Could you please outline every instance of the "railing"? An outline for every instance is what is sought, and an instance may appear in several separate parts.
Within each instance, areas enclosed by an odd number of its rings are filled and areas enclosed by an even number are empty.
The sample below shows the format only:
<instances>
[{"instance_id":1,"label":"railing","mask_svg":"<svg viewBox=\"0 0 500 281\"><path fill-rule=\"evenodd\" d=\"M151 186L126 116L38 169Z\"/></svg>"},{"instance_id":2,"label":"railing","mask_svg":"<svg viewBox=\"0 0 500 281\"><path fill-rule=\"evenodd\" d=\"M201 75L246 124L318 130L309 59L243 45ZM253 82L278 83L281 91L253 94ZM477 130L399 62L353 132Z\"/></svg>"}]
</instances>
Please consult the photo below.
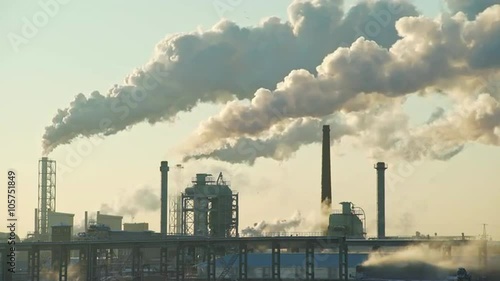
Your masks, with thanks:
<instances>
[{"instance_id":1,"label":"railing","mask_svg":"<svg viewBox=\"0 0 500 281\"><path fill-rule=\"evenodd\" d=\"M261 233L253 233L245 235L240 233L240 237L281 237L298 236L302 236L300 237L307 236L325 236L325 232L265 232Z\"/></svg>"},{"instance_id":2,"label":"railing","mask_svg":"<svg viewBox=\"0 0 500 281\"><path fill-rule=\"evenodd\" d=\"M478 240L478 237L474 236L431 236L422 235L418 236L388 236L383 239L392 240L443 240L448 240L452 241L461 240ZM374 237L369 237L366 239L371 240L379 239L380 238Z\"/></svg>"}]
</instances>

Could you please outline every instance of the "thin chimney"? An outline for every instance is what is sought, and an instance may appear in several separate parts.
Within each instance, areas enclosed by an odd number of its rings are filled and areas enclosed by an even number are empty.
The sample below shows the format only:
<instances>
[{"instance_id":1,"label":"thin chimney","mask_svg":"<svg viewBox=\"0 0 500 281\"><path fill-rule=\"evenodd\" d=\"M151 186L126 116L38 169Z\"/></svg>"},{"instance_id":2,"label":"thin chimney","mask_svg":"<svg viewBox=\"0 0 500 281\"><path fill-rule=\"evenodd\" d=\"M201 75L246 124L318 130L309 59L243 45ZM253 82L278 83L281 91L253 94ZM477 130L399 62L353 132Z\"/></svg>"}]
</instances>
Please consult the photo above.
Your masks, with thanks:
<instances>
[{"instance_id":1,"label":"thin chimney","mask_svg":"<svg viewBox=\"0 0 500 281\"><path fill-rule=\"evenodd\" d=\"M321 202L322 204L326 199L327 201L328 210L330 208L332 200L331 175L331 171L330 148L330 125L324 125L323 128L322 152L322 170L321 193Z\"/></svg>"},{"instance_id":2,"label":"thin chimney","mask_svg":"<svg viewBox=\"0 0 500 281\"><path fill-rule=\"evenodd\" d=\"M168 161L161 161L160 169L161 173L161 212L160 233L166 235L167 233L167 228L168 224L167 220L168 204L168 174L169 170Z\"/></svg>"},{"instance_id":3,"label":"thin chimney","mask_svg":"<svg viewBox=\"0 0 500 281\"><path fill-rule=\"evenodd\" d=\"M389 167L383 162L378 162L374 167L377 171L377 235L379 239L385 238L385 170Z\"/></svg>"}]
</instances>

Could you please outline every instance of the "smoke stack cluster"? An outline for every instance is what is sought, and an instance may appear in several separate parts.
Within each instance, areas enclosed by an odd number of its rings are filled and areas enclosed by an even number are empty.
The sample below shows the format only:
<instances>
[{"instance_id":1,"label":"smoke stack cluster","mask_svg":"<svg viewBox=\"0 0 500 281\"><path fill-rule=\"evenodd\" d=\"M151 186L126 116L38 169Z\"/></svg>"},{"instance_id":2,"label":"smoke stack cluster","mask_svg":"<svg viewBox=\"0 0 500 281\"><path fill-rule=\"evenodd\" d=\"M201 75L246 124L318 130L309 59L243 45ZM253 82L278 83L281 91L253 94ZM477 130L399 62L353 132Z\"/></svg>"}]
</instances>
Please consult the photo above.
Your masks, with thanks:
<instances>
[{"instance_id":1,"label":"smoke stack cluster","mask_svg":"<svg viewBox=\"0 0 500 281\"><path fill-rule=\"evenodd\" d=\"M377 171L377 237L380 239L385 237L385 170L389 167L383 162L377 162L374 167Z\"/></svg>"},{"instance_id":2,"label":"smoke stack cluster","mask_svg":"<svg viewBox=\"0 0 500 281\"><path fill-rule=\"evenodd\" d=\"M167 234L167 226L168 226L167 222L168 200L168 174L169 170L168 161L162 161L161 164L160 168L161 174L161 228L160 232L163 234Z\"/></svg>"},{"instance_id":3,"label":"smoke stack cluster","mask_svg":"<svg viewBox=\"0 0 500 281\"><path fill-rule=\"evenodd\" d=\"M321 203L324 204L330 209L332 200L331 175L331 171L330 148L330 125L324 125L323 128L322 153L322 170L321 193Z\"/></svg>"}]
</instances>

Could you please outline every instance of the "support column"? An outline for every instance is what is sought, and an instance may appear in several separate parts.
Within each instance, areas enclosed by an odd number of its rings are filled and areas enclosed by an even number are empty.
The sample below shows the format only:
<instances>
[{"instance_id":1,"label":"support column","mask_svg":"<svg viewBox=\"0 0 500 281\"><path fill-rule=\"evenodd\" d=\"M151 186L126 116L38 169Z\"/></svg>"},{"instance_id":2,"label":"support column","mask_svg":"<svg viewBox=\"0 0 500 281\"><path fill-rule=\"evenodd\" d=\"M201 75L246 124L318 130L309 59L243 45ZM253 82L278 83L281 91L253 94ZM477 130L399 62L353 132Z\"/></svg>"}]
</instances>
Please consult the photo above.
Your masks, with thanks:
<instances>
[{"instance_id":1,"label":"support column","mask_svg":"<svg viewBox=\"0 0 500 281\"><path fill-rule=\"evenodd\" d=\"M348 280L348 248L345 237L340 239L339 248L339 280Z\"/></svg>"},{"instance_id":2,"label":"support column","mask_svg":"<svg viewBox=\"0 0 500 281\"><path fill-rule=\"evenodd\" d=\"M87 280L88 268L88 247L84 247L79 249L79 265L81 277L82 280Z\"/></svg>"},{"instance_id":3,"label":"support column","mask_svg":"<svg viewBox=\"0 0 500 281\"><path fill-rule=\"evenodd\" d=\"M248 277L247 272L248 268L247 255L247 245L243 242L241 242L239 248L239 280L247 280Z\"/></svg>"},{"instance_id":4,"label":"support column","mask_svg":"<svg viewBox=\"0 0 500 281\"><path fill-rule=\"evenodd\" d=\"M278 242L273 242L272 245L272 279L276 279L279 280L281 279L280 274L280 246Z\"/></svg>"},{"instance_id":5,"label":"support column","mask_svg":"<svg viewBox=\"0 0 500 281\"><path fill-rule=\"evenodd\" d=\"M206 252L207 270L207 280L210 281L215 281L216 279L216 260L214 251L213 247L210 246L212 245L208 245L206 248Z\"/></svg>"},{"instance_id":6,"label":"support column","mask_svg":"<svg viewBox=\"0 0 500 281\"><path fill-rule=\"evenodd\" d=\"M111 262L111 249L105 249L105 268L104 266L105 272L105 277L107 278L109 274L109 269Z\"/></svg>"},{"instance_id":7,"label":"support column","mask_svg":"<svg viewBox=\"0 0 500 281\"><path fill-rule=\"evenodd\" d=\"M97 248L93 247L90 243L87 247L87 280L94 280L96 276L97 260Z\"/></svg>"},{"instance_id":8,"label":"support column","mask_svg":"<svg viewBox=\"0 0 500 281\"><path fill-rule=\"evenodd\" d=\"M185 254L185 250L183 245L179 243L178 245L177 243L176 254L176 280L179 281L184 281L184 275L185 277L184 271L185 259L184 261Z\"/></svg>"},{"instance_id":9,"label":"support column","mask_svg":"<svg viewBox=\"0 0 500 281\"><path fill-rule=\"evenodd\" d=\"M306 280L314 280L314 246L312 243L308 243L306 247Z\"/></svg>"},{"instance_id":10,"label":"support column","mask_svg":"<svg viewBox=\"0 0 500 281\"><path fill-rule=\"evenodd\" d=\"M161 247L160 250L160 273L162 277L167 277L168 273L168 248L166 247Z\"/></svg>"},{"instance_id":11,"label":"support column","mask_svg":"<svg viewBox=\"0 0 500 281\"><path fill-rule=\"evenodd\" d=\"M132 249L132 275L133 281L140 280L142 275L142 263L141 248L135 245Z\"/></svg>"},{"instance_id":12,"label":"support column","mask_svg":"<svg viewBox=\"0 0 500 281\"><path fill-rule=\"evenodd\" d=\"M68 269L69 255L67 247L63 246L61 246L59 250L59 261L58 259L59 265L59 281L66 281L68 280L68 276L67 275Z\"/></svg>"},{"instance_id":13,"label":"support column","mask_svg":"<svg viewBox=\"0 0 500 281\"><path fill-rule=\"evenodd\" d=\"M32 247L28 253L28 269L29 277L31 281L39 281L40 279L39 275L40 273L40 252L38 248L39 247Z\"/></svg>"}]
</instances>

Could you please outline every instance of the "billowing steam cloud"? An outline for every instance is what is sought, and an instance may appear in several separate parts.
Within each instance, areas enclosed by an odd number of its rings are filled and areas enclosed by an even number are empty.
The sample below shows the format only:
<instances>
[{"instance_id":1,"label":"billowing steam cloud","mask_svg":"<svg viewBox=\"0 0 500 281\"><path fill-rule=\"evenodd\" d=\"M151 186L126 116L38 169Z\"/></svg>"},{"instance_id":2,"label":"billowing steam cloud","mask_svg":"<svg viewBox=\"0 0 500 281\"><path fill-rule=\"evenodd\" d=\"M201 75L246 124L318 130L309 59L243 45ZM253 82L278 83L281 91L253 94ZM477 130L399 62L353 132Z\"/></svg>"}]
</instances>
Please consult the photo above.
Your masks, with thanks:
<instances>
[{"instance_id":1,"label":"billowing steam cloud","mask_svg":"<svg viewBox=\"0 0 500 281\"><path fill-rule=\"evenodd\" d=\"M486 75L500 73L500 53L496 52L500 47L500 4L487 9L473 21L469 21L459 14L452 18L444 17L435 21L421 17L409 17L401 19L396 25L398 32L403 37L388 50L375 42L360 38L348 48L340 48L325 58L315 74L305 70L294 70L277 86L276 90L259 89L250 103L231 102L217 115L202 123L190 147L194 148L232 138L236 139L258 136L286 120L300 118L320 118L349 110L351 100L363 95L378 93L390 97L400 97L417 92L429 92L433 90L453 89L459 83L475 85ZM393 139L391 147L388 140L382 148L400 152L406 158L430 157L436 159L447 159L459 152L466 141L478 141L493 145L499 145L500 119L498 113L498 102L493 95L484 94L477 96L468 94L467 100L475 100L471 109L459 104L458 113L432 120L432 124L414 130L402 138L397 135L384 138ZM356 111L367 110L375 104L365 103L365 107ZM220 151L215 157L220 157Z\"/></svg>"},{"instance_id":2,"label":"billowing steam cloud","mask_svg":"<svg viewBox=\"0 0 500 281\"><path fill-rule=\"evenodd\" d=\"M100 212L107 214L113 214L133 217L140 211L152 212L157 211L160 207L160 198L151 187L144 187L135 191L129 198L121 199L117 207L113 207L107 204L102 204L100 208Z\"/></svg>"},{"instance_id":3,"label":"billowing steam cloud","mask_svg":"<svg viewBox=\"0 0 500 281\"><path fill-rule=\"evenodd\" d=\"M281 161L289 159L301 146L321 141L321 125L329 122L321 119L307 118L300 118L290 122L283 131L273 134L267 139L240 138L233 144L226 143L224 147L215 150L210 153L184 157L184 162L193 159L211 158L231 163L246 163L250 165L254 164L256 159L260 157L271 158ZM333 127L331 133L334 140L341 136L351 133L350 128L339 123L338 125Z\"/></svg>"},{"instance_id":4,"label":"billowing steam cloud","mask_svg":"<svg viewBox=\"0 0 500 281\"><path fill-rule=\"evenodd\" d=\"M240 99L251 98L260 87L272 88L294 69L307 69L296 73L313 82L314 78L307 73L316 74L316 67L325 56L341 46L348 46L361 36L373 40L383 47L391 47L399 38L394 26L397 20L406 16L414 16L418 14L414 6L404 1L382 1L358 4L344 14L342 0L312 1L306 2L297 0L291 4L288 11L289 22L281 22L276 18L267 19L257 27L243 28L229 21L222 21L208 31L171 35L157 45L154 57L143 67L138 69L126 78L123 85L116 85L105 94L95 91L87 97L82 94L77 95L68 108L60 109L46 130L43 139L44 153L49 153L59 145L70 143L74 138L115 134L141 122L153 123L174 119L177 113L192 110L197 104L205 102L218 102L233 97ZM327 89L317 88L319 94ZM262 95L267 96L266 91L260 91ZM336 91L331 91L333 100ZM324 83L321 87L330 87ZM302 99L295 102L303 103Z\"/></svg>"},{"instance_id":5,"label":"billowing steam cloud","mask_svg":"<svg viewBox=\"0 0 500 281\"><path fill-rule=\"evenodd\" d=\"M376 158L383 157L398 157L410 161L426 159L448 160L462 150L467 142L477 142L490 145L500 146L500 102L488 94L483 94L476 97L467 98L452 111L445 113L443 109L439 108L432 114L427 123L419 127L411 127L408 116L403 112L399 103L387 104L380 104L365 111L355 112L336 112L333 117L321 119L300 118L290 123L277 134L271 129L271 136L264 139L242 137L232 144L226 143L223 147L208 153L186 157L184 160L206 158L211 158L232 163L246 163L252 165L258 157L269 158L282 161L290 158L301 146L322 141L320 125L327 123L331 125L331 141L337 141L346 136L355 136L363 147L370 147L372 156ZM280 126L273 126L277 131Z\"/></svg>"},{"instance_id":6,"label":"billowing steam cloud","mask_svg":"<svg viewBox=\"0 0 500 281\"><path fill-rule=\"evenodd\" d=\"M478 251L478 243L470 244L452 248L452 258L447 258L443 256L442 247L434 248L427 245L416 245L391 253L385 253L375 252L370 255L368 260L363 263L365 278L378 280L393 279L411 280L417 276L423 280L451 280L446 278L451 275L455 275L459 267L464 267L474 278L478 280L482 277L490 277L483 280L497 280L500 276L498 269L500 265L499 262L492 259L489 262L489 269L495 270L487 270L479 266L477 253Z\"/></svg>"}]
</instances>

